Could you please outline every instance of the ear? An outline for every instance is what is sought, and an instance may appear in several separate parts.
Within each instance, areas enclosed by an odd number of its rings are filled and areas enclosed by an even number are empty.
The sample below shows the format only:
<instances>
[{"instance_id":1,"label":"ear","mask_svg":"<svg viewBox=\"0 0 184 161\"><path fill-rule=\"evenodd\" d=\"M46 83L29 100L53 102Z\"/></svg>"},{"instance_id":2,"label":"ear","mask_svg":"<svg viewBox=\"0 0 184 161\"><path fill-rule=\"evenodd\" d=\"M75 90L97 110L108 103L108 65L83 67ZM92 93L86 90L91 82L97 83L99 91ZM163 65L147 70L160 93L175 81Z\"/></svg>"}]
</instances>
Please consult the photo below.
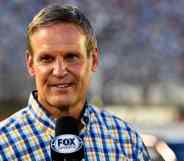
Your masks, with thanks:
<instances>
[{"instance_id":1,"label":"ear","mask_svg":"<svg viewBox=\"0 0 184 161\"><path fill-rule=\"evenodd\" d=\"M25 58L27 69L30 76L34 76L35 74L33 63L33 55L28 52L30 51L26 50L26 52L25 56L26 54Z\"/></svg>"},{"instance_id":2,"label":"ear","mask_svg":"<svg viewBox=\"0 0 184 161\"><path fill-rule=\"evenodd\" d=\"M99 58L100 60L99 56L100 58L99 53L99 52L98 48L96 48L92 51L91 55L92 53L92 71L95 72L96 72L97 68L99 64Z\"/></svg>"}]
</instances>

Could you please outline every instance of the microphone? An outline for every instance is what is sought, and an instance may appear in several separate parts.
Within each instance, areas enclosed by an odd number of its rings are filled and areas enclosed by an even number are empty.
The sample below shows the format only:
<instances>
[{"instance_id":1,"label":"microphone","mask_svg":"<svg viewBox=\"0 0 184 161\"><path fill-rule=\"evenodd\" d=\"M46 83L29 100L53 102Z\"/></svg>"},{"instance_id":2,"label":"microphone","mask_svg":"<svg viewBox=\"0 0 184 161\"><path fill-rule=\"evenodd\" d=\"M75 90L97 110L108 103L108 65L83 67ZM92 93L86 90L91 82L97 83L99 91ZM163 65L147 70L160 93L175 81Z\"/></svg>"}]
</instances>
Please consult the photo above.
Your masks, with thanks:
<instances>
[{"instance_id":1,"label":"microphone","mask_svg":"<svg viewBox=\"0 0 184 161\"><path fill-rule=\"evenodd\" d=\"M51 141L50 145L51 151L51 157L53 161L81 161L84 157L83 142L81 138L79 136L79 127L80 121L70 116L60 117L56 122L55 132L55 136Z\"/></svg>"}]
</instances>

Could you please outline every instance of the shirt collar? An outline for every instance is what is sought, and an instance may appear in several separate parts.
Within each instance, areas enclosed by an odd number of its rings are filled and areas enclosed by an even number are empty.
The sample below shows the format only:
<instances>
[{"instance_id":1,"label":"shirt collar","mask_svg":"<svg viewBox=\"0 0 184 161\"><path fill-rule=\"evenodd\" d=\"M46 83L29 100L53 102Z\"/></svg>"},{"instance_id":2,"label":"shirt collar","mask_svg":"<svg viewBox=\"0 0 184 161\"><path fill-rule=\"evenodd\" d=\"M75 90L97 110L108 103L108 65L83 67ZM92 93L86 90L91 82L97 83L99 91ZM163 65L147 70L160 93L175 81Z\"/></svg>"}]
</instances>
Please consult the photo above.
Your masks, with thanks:
<instances>
[{"instance_id":1,"label":"shirt collar","mask_svg":"<svg viewBox=\"0 0 184 161\"><path fill-rule=\"evenodd\" d=\"M91 120L90 107L90 106L86 101L83 113L81 119L81 121L88 130L89 128L89 127Z\"/></svg>"},{"instance_id":2,"label":"shirt collar","mask_svg":"<svg viewBox=\"0 0 184 161\"><path fill-rule=\"evenodd\" d=\"M28 105L31 109L33 113L34 116L45 125L48 126L52 126L50 127L54 129L56 120L46 109L42 107L42 106L37 100L37 91L32 91L34 92L31 92L28 103ZM80 118L83 125L87 128L89 127L89 122L91 122L90 111L90 106L87 102L87 100L84 106L84 109L81 114L81 118Z\"/></svg>"},{"instance_id":3,"label":"shirt collar","mask_svg":"<svg viewBox=\"0 0 184 161\"><path fill-rule=\"evenodd\" d=\"M56 119L53 117L52 116L46 109L41 106L41 105L37 100L37 91L33 91L30 95L28 102L28 105L31 109L34 116L35 117L46 126L48 126L54 129L55 125L55 123Z\"/></svg>"}]
</instances>

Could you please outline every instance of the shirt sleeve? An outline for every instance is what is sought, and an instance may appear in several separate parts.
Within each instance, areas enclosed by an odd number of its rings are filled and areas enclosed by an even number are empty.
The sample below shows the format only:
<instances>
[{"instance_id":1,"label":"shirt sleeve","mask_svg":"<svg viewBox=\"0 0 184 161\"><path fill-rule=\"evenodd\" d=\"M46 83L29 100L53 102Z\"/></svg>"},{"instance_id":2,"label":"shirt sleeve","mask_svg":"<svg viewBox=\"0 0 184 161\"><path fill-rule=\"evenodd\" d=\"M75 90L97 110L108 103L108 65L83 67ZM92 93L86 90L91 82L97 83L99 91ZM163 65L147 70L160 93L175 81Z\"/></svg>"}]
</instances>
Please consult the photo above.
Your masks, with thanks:
<instances>
[{"instance_id":1,"label":"shirt sleeve","mask_svg":"<svg viewBox=\"0 0 184 161\"><path fill-rule=\"evenodd\" d=\"M138 145L139 143L138 150L137 161L151 161L151 159L146 146L145 145L142 140L142 138L139 138L139 142Z\"/></svg>"}]
</instances>

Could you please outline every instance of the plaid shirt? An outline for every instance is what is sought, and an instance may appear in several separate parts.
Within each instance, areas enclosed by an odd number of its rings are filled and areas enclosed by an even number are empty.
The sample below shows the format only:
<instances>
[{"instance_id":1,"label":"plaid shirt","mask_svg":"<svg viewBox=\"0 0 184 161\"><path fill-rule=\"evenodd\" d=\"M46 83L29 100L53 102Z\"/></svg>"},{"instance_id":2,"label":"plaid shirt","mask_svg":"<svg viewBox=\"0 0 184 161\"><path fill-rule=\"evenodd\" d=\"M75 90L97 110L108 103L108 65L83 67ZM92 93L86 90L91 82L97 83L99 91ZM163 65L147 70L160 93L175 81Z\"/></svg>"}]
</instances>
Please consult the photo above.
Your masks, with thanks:
<instances>
[{"instance_id":1,"label":"plaid shirt","mask_svg":"<svg viewBox=\"0 0 184 161\"><path fill-rule=\"evenodd\" d=\"M50 148L50 141L54 135L55 119L41 107L34 97L33 92L29 99L28 106L0 123L0 161L51 161ZM85 126L80 133L80 137L84 140L85 161L150 161L149 156L145 147L139 135L128 126L126 122L124 122L118 118L106 112L100 110L90 105L86 105L86 107L82 118L81 119Z\"/></svg>"}]
</instances>

